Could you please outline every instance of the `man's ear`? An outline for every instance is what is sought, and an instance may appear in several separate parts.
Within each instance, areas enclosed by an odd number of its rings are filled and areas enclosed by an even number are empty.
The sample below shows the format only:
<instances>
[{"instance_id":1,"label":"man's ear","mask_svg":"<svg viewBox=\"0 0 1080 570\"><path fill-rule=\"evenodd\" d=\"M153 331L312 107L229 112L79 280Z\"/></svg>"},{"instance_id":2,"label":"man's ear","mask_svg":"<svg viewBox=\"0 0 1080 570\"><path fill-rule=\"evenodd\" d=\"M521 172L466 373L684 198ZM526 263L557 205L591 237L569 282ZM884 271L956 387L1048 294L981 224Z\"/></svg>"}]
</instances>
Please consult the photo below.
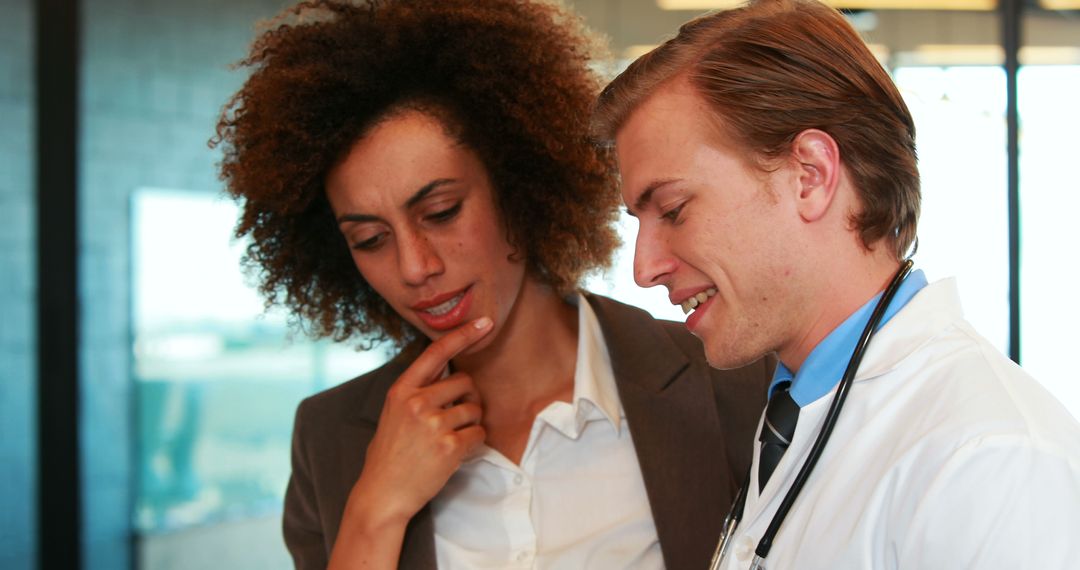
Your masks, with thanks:
<instances>
[{"instance_id":1,"label":"man's ear","mask_svg":"<svg viewBox=\"0 0 1080 570\"><path fill-rule=\"evenodd\" d=\"M797 206L799 214L804 221L811 222L821 219L828 210L835 198L840 178L840 160L838 144L827 132L816 129L807 129L798 134L792 143L791 159L797 164L798 187Z\"/></svg>"}]
</instances>

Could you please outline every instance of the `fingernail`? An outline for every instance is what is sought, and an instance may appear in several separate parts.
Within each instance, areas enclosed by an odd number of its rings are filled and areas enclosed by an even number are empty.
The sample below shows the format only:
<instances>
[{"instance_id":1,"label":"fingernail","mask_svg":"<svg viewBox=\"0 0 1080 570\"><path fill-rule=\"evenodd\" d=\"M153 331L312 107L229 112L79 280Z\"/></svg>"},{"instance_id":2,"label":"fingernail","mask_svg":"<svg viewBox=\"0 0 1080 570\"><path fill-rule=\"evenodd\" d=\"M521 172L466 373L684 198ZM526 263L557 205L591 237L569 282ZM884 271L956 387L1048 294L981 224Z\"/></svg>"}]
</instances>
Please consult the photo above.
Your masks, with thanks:
<instances>
[{"instance_id":1,"label":"fingernail","mask_svg":"<svg viewBox=\"0 0 1080 570\"><path fill-rule=\"evenodd\" d=\"M489 327L492 323L491 319L487 317L483 317L473 322L476 329L485 329Z\"/></svg>"}]
</instances>

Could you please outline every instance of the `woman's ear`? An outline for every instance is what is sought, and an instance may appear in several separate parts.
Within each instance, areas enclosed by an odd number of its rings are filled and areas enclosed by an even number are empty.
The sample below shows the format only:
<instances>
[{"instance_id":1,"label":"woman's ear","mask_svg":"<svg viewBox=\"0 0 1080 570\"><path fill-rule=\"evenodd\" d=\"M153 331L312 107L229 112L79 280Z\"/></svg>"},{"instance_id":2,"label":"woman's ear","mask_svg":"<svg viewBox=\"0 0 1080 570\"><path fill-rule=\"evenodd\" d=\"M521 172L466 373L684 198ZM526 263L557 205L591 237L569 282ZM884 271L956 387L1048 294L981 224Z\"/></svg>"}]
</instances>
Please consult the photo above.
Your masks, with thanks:
<instances>
[{"instance_id":1,"label":"woman's ear","mask_svg":"<svg viewBox=\"0 0 1080 570\"><path fill-rule=\"evenodd\" d=\"M840 160L838 144L827 132L816 129L807 129L798 134L792 144L791 158L798 166L798 194L796 198L797 209L802 219L807 222L817 221L825 215L835 198L840 178Z\"/></svg>"}]
</instances>

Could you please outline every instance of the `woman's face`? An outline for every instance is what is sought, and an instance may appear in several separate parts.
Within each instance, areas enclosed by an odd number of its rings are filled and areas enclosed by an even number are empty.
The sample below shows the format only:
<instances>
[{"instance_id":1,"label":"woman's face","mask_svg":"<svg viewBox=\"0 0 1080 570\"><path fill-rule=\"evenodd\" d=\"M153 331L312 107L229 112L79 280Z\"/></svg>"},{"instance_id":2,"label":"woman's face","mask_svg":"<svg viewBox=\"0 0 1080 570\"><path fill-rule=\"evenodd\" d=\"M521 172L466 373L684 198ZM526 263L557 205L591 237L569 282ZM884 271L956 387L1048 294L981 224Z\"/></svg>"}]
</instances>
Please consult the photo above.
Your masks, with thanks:
<instances>
[{"instance_id":1,"label":"woman's face","mask_svg":"<svg viewBox=\"0 0 1080 570\"><path fill-rule=\"evenodd\" d=\"M356 142L343 161L330 171L325 190L339 228L351 250L352 258L361 275L402 317L432 339L483 315L493 319L496 331L470 350L477 351L492 340L506 321L524 283L526 271L524 261L510 259L514 250L508 242L485 167L471 150L449 135L440 121L419 111L406 111L383 120Z\"/></svg>"}]
</instances>

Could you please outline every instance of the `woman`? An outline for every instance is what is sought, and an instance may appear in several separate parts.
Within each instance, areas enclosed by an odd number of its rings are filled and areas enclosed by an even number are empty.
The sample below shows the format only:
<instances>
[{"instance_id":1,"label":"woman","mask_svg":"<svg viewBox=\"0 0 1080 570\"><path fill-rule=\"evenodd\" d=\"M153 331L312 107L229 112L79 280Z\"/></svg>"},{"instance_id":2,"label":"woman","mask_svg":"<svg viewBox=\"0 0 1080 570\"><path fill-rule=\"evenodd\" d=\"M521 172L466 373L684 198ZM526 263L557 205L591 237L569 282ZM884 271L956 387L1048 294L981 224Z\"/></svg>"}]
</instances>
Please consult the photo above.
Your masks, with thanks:
<instances>
[{"instance_id":1,"label":"woman","mask_svg":"<svg viewBox=\"0 0 1080 570\"><path fill-rule=\"evenodd\" d=\"M654 321L645 312L576 291L583 273L606 266L618 241L611 227L619 206L609 154L587 141L588 112L599 83L588 68L590 43L577 21L553 5L510 0L354 3L309 1L291 9L255 43L245 63L253 73L223 113L217 132L224 145L223 178L244 209L236 234L253 238L246 260L259 269L268 303L283 302L315 335L344 340L374 335L395 340L403 349L393 361L373 372L307 399L298 410L294 431L293 472L286 495L284 533L297 567L557 567L640 568L705 566L732 490L749 465L749 442L770 373L765 363L725 374L707 368L699 343L677 324Z\"/></svg>"}]
</instances>

